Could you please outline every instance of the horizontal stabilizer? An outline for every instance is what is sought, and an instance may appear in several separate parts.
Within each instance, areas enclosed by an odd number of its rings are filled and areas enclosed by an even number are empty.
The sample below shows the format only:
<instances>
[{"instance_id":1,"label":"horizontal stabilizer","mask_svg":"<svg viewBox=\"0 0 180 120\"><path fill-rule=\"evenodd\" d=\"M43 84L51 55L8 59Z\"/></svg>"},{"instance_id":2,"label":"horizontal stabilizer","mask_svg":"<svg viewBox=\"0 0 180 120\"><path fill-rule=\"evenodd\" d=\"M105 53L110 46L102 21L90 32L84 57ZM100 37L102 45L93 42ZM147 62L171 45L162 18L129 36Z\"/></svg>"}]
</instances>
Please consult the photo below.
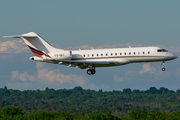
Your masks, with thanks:
<instances>
[{"instance_id":1,"label":"horizontal stabilizer","mask_svg":"<svg viewBox=\"0 0 180 120\"><path fill-rule=\"evenodd\" d=\"M24 37L25 38L32 37L36 37L38 36L33 36L21 35L15 35L11 36L4 36L2 37L11 38L19 38Z\"/></svg>"},{"instance_id":2,"label":"horizontal stabilizer","mask_svg":"<svg viewBox=\"0 0 180 120\"><path fill-rule=\"evenodd\" d=\"M36 34L33 32L28 32L30 33L19 35L15 35L9 36L5 36L3 37L10 38L23 38L21 37L27 38L38 37L37 34Z\"/></svg>"}]
</instances>

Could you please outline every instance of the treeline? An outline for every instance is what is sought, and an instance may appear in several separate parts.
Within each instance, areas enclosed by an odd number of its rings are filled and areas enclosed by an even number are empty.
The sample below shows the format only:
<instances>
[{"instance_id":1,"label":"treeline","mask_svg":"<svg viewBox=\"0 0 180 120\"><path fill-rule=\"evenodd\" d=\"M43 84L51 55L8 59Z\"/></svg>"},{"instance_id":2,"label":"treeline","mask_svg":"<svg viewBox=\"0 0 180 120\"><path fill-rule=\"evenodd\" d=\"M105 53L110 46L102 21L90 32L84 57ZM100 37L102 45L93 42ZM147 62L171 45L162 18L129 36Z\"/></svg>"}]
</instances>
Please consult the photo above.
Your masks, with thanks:
<instances>
[{"instance_id":1,"label":"treeline","mask_svg":"<svg viewBox=\"0 0 180 120\"><path fill-rule=\"evenodd\" d=\"M22 110L26 114L31 114L39 112L48 111L60 113L62 112L68 112L73 115L86 116L93 113L101 113L105 114L107 111L111 111L111 114L115 116L124 116L128 115L132 111L138 109L142 109L148 112L153 110L165 113L175 113L176 111L180 111L180 91L179 89L175 91L162 87L158 89L154 87L150 87L149 89L144 91L136 89L132 91L130 88L126 88L121 91L116 90L110 91L104 91L101 89L98 91L90 90L86 90L81 87L76 87L73 89L60 89L58 90L46 88L45 90L26 90L22 91L9 89L5 86L4 88L0 88L0 110L2 110L5 106L9 105L11 106L15 106Z\"/></svg>"},{"instance_id":2,"label":"treeline","mask_svg":"<svg viewBox=\"0 0 180 120\"><path fill-rule=\"evenodd\" d=\"M48 111L38 112L31 114L27 114L25 113L20 109L16 107L10 106L5 106L0 113L0 120L176 120L180 119L180 112L168 113L156 111L152 111L148 112L145 110L141 110L139 109L131 111L128 115L123 117L119 117L112 115L110 111L107 111L105 114L101 113L92 113L85 116L79 115L72 115L71 113L67 112L63 112L63 111L59 113L57 112L52 112Z\"/></svg>"}]
</instances>

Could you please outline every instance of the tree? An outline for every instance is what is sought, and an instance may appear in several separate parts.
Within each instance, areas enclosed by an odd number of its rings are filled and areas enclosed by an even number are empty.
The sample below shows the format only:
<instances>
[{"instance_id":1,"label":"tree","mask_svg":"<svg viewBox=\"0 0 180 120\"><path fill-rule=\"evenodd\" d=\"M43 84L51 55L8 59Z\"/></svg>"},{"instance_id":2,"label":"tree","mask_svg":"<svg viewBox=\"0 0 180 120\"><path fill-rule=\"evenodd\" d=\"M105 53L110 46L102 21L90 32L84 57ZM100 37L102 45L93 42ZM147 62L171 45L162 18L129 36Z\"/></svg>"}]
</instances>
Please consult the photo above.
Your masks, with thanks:
<instances>
[{"instance_id":1,"label":"tree","mask_svg":"<svg viewBox=\"0 0 180 120\"><path fill-rule=\"evenodd\" d=\"M76 87L72 90L78 91L82 91L84 89L80 86Z\"/></svg>"},{"instance_id":2,"label":"tree","mask_svg":"<svg viewBox=\"0 0 180 120\"><path fill-rule=\"evenodd\" d=\"M12 106L7 106L4 108L3 109L0 114L1 117L3 117L7 116L12 117L19 115L23 115L23 114L22 110L16 107Z\"/></svg>"},{"instance_id":3,"label":"tree","mask_svg":"<svg viewBox=\"0 0 180 120\"><path fill-rule=\"evenodd\" d=\"M7 90L7 88L8 87L4 86L4 89Z\"/></svg>"},{"instance_id":4,"label":"tree","mask_svg":"<svg viewBox=\"0 0 180 120\"><path fill-rule=\"evenodd\" d=\"M144 110L137 109L132 111L129 113L129 118L132 119L138 120L139 119L143 120L146 119L148 112Z\"/></svg>"},{"instance_id":5,"label":"tree","mask_svg":"<svg viewBox=\"0 0 180 120\"><path fill-rule=\"evenodd\" d=\"M55 114L52 112L38 112L30 116L31 119L38 120L50 120L54 118Z\"/></svg>"},{"instance_id":6,"label":"tree","mask_svg":"<svg viewBox=\"0 0 180 120\"><path fill-rule=\"evenodd\" d=\"M176 92L179 93L180 93L180 89L177 89Z\"/></svg>"},{"instance_id":7,"label":"tree","mask_svg":"<svg viewBox=\"0 0 180 120\"><path fill-rule=\"evenodd\" d=\"M124 88L123 91L123 93L127 93L128 94L132 93L130 88Z\"/></svg>"},{"instance_id":8,"label":"tree","mask_svg":"<svg viewBox=\"0 0 180 120\"><path fill-rule=\"evenodd\" d=\"M111 116L111 111L107 111L105 114L106 119L109 120L113 120L114 116L112 114Z\"/></svg>"},{"instance_id":9,"label":"tree","mask_svg":"<svg viewBox=\"0 0 180 120\"><path fill-rule=\"evenodd\" d=\"M145 91L145 93L153 93L154 94L160 92L156 89L158 88L152 87L150 87L150 89Z\"/></svg>"},{"instance_id":10,"label":"tree","mask_svg":"<svg viewBox=\"0 0 180 120\"><path fill-rule=\"evenodd\" d=\"M153 91L157 91L157 88L153 87L149 87L151 88L149 90L153 92Z\"/></svg>"},{"instance_id":11,"label":"tree","mask_svg":"<svg viewBox=\"0 0 180 120\"><path fill-rule=\"evenodd\" d=\"M50 89L48 88L47 86L45 89L46 91Z\"/></svg>"},{"instance_id":12,"label":"tree","mask_svg":"<svg viewBox=\"0 0 180 120\"><path fill-rule=\"evenodd\" d=\"M167 88L161 87L160 86L159 91L162 93L168 93L169 91Z\"/></svg>"},{"instance_id":13,"label":"tree","mask_svg":"<svg viewBox=\"0 0 180 120\"><path fill-rule=\"evenodd\" d=\"M135 89L131 92L136 93L141 93L141 91L137 89Z\"/></svg>"},{"instance_id":14,"label":"tree","mask_svg":"<svg viewBox=\"0 0 180 120\"><path fill-rule=\"evenodd\" d=\"M103 92L102 89L99 89L99 92Z\"/></svg>"},{"instance_id":15,"label":"tree","mask_svg":"<svg viewBox=\"0 0 180 120\"><path fill-rule=\"evenodd\" d=\"M175 91L171 90L169 90L169 93L175 93Z\"/></svg>"}]
</instances>

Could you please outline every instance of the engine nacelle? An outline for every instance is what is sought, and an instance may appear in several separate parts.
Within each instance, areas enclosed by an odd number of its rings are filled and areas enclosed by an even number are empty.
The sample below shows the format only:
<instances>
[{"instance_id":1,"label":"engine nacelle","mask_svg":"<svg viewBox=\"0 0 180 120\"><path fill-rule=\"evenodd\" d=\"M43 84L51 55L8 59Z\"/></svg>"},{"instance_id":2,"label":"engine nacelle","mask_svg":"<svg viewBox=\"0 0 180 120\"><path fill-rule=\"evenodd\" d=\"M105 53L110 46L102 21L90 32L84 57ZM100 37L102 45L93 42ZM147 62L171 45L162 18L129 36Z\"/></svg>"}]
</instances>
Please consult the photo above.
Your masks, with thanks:
<instances>
[{"instance_id":1,"label":"engine nacelle","mask_svg":"<svg viewBox=\"0 0 180 120\"><path fill-rule=\"evenodd\" d=\"M70 60L72 57L72 52L67 50L68 51L62 51L54 53L53 53L48 54L50 55L52 59L56 59L65 60Z\"/></svg>"},{"instance_id":2,"label":"engine nacelle","mask_svg":"<svg viewBox=\"0 0 180 120\"><path fill-rule=\"evenodd\" d=\"M43 59L39 57L35 56L28 58L31 60L39 61L43 61Z\"/></svg>"}]
</instances>

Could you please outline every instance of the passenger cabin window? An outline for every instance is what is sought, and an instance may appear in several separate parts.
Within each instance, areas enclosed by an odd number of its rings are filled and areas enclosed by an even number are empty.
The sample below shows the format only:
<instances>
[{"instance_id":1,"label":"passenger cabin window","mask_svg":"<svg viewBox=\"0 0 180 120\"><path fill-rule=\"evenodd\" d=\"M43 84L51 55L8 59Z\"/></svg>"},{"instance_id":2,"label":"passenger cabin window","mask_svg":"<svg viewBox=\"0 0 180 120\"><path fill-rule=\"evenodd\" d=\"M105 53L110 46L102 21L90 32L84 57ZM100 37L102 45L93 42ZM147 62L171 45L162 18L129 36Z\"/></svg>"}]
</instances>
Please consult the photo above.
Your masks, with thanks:
<instances>
[{"instance_id":1,"label":"passenger cabin window","mask_svg":"<svg viewBox=\"0 0 180 120\"><path fill-rule=\"evenodd\" d=\"M123 54L126 55L126 53Z\"/></svg>"},{"instance_id":2,"label":"passenger cabin window","mask_svg":"<svg viewBox=\"0 0 180 120\"><path fill-rule=\"evenodd\" d=\"M135 51L134 54L135 56Z\"/></svg>"},{"instance_id":3,"label":"passenger cabin window","mask_svg":"<svg viewBox=\"0 0 180 120\"><path fill-rule=\"evenodd\" d=\"M100 55L103 56L103 54Z\"/></svg>"},{"instance_id":4,"label":"passenger cabin window","mask_svg":"<svg viewBox=\"0 0 180 120\"><path fill-rule=\"evenodd\" d=\"M129 52L129 55L131 55L131 52Z\"/></svg>"},{"instance_id":5,"label":"passenger cabin window","mask_svg":"<svg viewBox=\"0 0 180 120\"><path fill-rule=\"evenodd\" d=\"M89 53L87 56L89 57Z\"/></svg>"},{"instance_id":6,"label":"passenger cabin window","mask_svg":"<svg viewBox=\"0 0 180 120\"><path fill-rule=\"evenodd\" d=\"M150 54L149 50L148 53L149 54Z\"/></svg>"},{"instance_id":7,"label":"passenger cabin window","mask_svg":"<svg viewBox=\"0 0 180 120\"><path fill-rule=\"evenodd\" d=\"M108 54L105 55L108 56Z\"/></svg>"},{"instance_id":8,"label":"passenger cabin window","mask_svg":"<svg viewBox=\"0 0 180 120\"><path fill-rule=\"evenodd\" d=\"M145 54L145 52L142 53Z\"/></svg>"},{"instance_id":9,"label":"passenger cabin window","mask_svg":"<svg viewBox=\"0 0 180 120\"><path fill-rule=\"evenodd\" d=\"M84 55L83 55L84 57L86 56Z\"/></svg>"},{"instance_id":10,"label":"passenger cabin window","mask_svg":"<svg viewBox=\"0 0 180 120\"><path fill-rule=\"evenodd\" d=\"M122 55L122 53L119 54Z\"/></svg>"},{"instance_id":11,"label":"passenger cabin window","mask_svg":"<svg viewBox=\"0 0 180 120\"><path fill-rule=\"evenodd\" d=\"M111 57L113 54L114 53L111 53Z\"/></svg>"},{"instance_id":12,"label":"passenger cabin window","mask_svg":"<svg viewBox=\"0 0 180 120\"><path fill-rule=\"evenodd\" d=\"M114 54L117 55L117 53Z\"/></svg>"},{"instance_id":13,"label":"passenger cabin window","mask_svg":"<svg viewBox=\"0 0 180 120\"><path fill-rule=\"evenodd\" d=\"M99 56L98 53L97 56Z\"/></svg>"},{"instance_id":14,"label":"passenger cabin window","mask_svg":"<svg viewBox=\"0 0 180 120\"><path fill-rule=\"evenodd\" d=\"M158 49L157 52L169 52L167 50L163 49Z\"/></svg>"},{"instance_id":15,"label":"passenger cabin window","mask_svg":"<svg viewBox=\"0 0 180 120\"><path fill-rule=\"evenodd\" d=\"M92 54L92 58L94 55L95 54Z\"/></svg>"}]
</instances>

